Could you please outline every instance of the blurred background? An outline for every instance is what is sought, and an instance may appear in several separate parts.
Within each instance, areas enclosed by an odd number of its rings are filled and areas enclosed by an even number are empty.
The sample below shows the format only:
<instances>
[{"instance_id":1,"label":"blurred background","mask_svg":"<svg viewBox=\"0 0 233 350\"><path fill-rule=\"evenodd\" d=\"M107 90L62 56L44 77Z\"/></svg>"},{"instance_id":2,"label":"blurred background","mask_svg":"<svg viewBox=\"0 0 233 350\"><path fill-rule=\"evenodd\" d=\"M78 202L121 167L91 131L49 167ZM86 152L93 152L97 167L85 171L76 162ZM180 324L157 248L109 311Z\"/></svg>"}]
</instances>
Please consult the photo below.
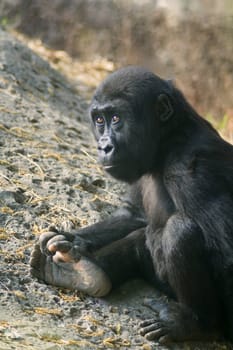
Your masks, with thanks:
<instances>
[{"instance_id":1,"label":"blurred background","mask_svg":"<svg viewBox=\"0 0 233 350\"><path fill-rule=\"evenodd\" d=\"M51 1L43 0L0 0L0 25L25 36L32 48L48 56L57 66L61 66L72 79L82 79L89 87L91 91L108 72L120 66L131 64L139 64L148 67L158 74L165 78L172 78L181 89L198 112L214 123L220 130L224 129L227 137L233 140L233 0L55 0Z\"/></svg>"}]
</instances>

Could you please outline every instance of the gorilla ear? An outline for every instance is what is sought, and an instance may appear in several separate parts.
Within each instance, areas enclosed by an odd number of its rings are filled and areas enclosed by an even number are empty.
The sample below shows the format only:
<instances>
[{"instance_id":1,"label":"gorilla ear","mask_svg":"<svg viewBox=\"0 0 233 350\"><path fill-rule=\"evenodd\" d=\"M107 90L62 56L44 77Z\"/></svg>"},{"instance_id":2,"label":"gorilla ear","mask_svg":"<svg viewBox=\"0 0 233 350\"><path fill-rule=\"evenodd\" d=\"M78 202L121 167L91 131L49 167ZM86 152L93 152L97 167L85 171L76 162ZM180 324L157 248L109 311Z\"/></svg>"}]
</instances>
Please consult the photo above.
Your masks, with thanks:
<instances>
[{"instance_id":1,"label":"gorilla ear","mask_svg":"<svg viewBox=\"0 0 233 350\"><path fill-rule=\"evenodd\" d=\"M165 122L170 119L170 118L173 114L174 111L171 103L169 97L165 94L160 94L158 97L157 101L157 105L159 117L162 122Z\"/></svg>"}]
</instances>

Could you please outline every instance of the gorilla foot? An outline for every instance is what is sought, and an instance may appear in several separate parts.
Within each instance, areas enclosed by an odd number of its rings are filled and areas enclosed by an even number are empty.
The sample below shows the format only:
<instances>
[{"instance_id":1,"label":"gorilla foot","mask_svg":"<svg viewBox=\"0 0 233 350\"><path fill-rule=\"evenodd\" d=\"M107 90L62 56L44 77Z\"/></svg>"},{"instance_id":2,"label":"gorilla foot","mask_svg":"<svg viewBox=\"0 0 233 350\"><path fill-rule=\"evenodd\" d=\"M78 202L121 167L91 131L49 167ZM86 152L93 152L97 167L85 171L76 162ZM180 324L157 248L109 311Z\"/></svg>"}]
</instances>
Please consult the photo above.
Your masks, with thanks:
<instances>
[{"instance_id":1,"label":"gorilla foot","mask_svg":"<svg viewBox=\"0 0 233 350\"><path fill-rule=\"evenodd\" d=\"M175 302L171 302L167 303L159 301L152 299L147 299L144 304L148 306L155 311L155 316L151 319L146 320L140 323L141 331L140 329L140 334L144 336L149 340L153 340L157 341L162 344L166 343L187 341L194 340L209 340L218 339L219 335L214 330L210 331L205 331L201 330L201 329L197 315L193 313L191 309L182 304Z\"/></svg>"},{"instance_id":2,"label":"gorilla foot","mask_svg":"<svg viewBox=\"0 0 233 350\"><path fill-rule=\"evenodd\" d=\"M95 297L101 297L107 295L111 289L111 283L108 277L103 270L87 258L83 257L77 262L68 262L54 261L53 256L48 256L42 253L41 252L39 244L36 244L31 254L30 265L30 269L31 275L46 282L48 284L73 290L78 290Z\"/></svg>"}]
</instances>

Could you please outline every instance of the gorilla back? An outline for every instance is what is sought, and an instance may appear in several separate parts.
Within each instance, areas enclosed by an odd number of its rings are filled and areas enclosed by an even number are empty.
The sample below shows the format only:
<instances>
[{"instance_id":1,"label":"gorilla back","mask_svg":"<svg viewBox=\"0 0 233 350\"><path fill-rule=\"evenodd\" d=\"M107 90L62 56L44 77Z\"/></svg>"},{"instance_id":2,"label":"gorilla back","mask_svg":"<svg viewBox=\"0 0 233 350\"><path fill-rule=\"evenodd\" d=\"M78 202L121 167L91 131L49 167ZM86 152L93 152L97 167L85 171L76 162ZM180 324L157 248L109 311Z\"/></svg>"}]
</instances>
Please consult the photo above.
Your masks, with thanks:
<instances>
[{"instance_id":1,"label":"gorilla back","mask_svg":"<svg viewBox=\"0 0 233 350\"><path fill-rule=\"evenodd\" d=\"M97 141L99 160L107 172L119 180L129 183L129 195L124 205L114 216L96 224L80 230L74 235L66 233L50 232L41 237L40 248L35 247L32 257L32 273L48 282L61 286L57 270L61 271L62 267L51 268L51 264L57 264L56 255L64 262L78 261L83 254L90 259L92 268L96 265L99 271L103 270L103 290L107 291L129 278L139 276L145 278L170 296L172 300L165 306L155 300L150 306L156 311L155 318L141 322L141 334L160 342L209 339L218 339L224 336L233 341L233 147L221 138L209 123L197 114L178 89L169 82L140 67L126 67L115 72L106 79L95 92L90 109L92 130ZM70 267L74 270L72 282L79 267ZM49 251L52 256L49 263L46 257ZM92 289L86 289L87 293L92 294ZM92 280L91 274L87 277Z\"/></svg>"}]
</instances>

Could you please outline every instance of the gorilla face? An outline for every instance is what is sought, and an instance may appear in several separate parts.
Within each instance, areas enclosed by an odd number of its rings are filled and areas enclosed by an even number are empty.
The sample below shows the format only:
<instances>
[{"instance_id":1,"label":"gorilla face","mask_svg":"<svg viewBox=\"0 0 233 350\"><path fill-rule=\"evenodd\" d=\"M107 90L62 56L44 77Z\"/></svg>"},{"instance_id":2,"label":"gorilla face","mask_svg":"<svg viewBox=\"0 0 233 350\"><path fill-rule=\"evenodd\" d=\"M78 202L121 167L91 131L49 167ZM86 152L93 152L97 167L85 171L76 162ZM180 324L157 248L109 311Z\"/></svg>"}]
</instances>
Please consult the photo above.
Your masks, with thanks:
<instances>
[{"instance_id":1,"label":"gorilla face","mask_svg":"<svg viewBox=\"0 0 233 350\"><path fill-rule=\"evenodd\" d=\"M98 144L98 149L99 161L107 172L117 179L128 182L134 182L153 168L156 162L156 155L159 149L160 136L159 135L160 124L159 112L162 108L158 104L160 94L156 93L156 86L161 79L146 70L127 67L112 74L104 81L96 91L91 104L90 112L92 124L92 129Z\"/></svg>"}]
</instances>

